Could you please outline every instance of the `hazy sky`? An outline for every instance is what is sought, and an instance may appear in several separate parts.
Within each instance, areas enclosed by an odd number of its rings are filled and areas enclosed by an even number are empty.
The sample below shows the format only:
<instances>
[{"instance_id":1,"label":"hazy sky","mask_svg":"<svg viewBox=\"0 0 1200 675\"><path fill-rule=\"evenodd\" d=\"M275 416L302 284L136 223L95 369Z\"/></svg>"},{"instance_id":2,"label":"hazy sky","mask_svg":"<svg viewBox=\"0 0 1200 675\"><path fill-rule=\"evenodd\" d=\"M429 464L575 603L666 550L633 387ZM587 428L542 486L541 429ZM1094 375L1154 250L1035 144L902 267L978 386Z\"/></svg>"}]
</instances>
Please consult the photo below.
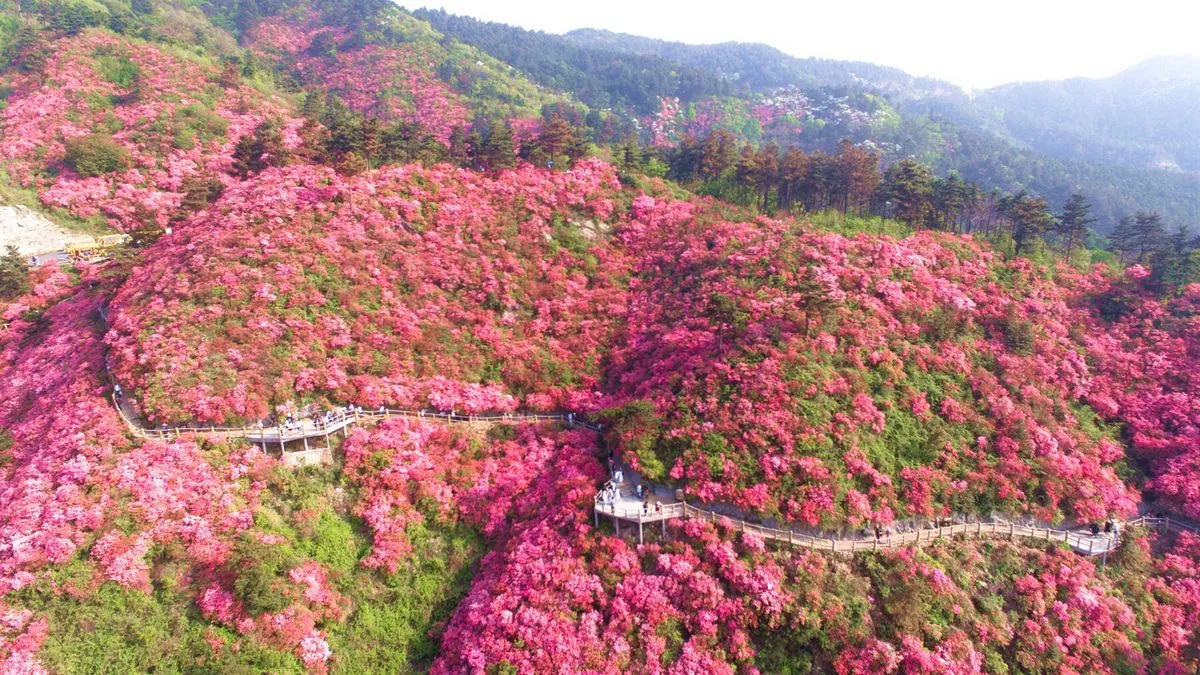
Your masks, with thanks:
<instances>
[{"instance_id":1,"label":"hazy sky","mask_svg":"<svg viewBox=\"0 0 1200 675\"><path fill-rule=\"evenodd\" d=\"M865 61L897 67L916 75L930 75L976 89L1014 81L1108 76L1154 55L1200 54L1200 3L1195 0L1127 0L1123 2L1066 0L740 0L720 2L666 0L398 0L402 6L443 8L449 12L556 33L587 26L691 43L734 41L767 43L793 55Z\"/></svg>"}]
</instances>

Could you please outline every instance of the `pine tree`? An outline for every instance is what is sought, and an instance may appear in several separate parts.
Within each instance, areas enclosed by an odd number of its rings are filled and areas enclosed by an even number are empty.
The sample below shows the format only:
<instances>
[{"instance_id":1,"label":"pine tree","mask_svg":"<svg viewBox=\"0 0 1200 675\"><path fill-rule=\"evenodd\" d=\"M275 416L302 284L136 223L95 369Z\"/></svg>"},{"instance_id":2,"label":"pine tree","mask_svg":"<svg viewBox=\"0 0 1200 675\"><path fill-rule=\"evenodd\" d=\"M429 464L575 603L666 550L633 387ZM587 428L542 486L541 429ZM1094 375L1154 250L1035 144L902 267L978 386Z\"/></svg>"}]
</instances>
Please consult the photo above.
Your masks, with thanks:
<instances>
[{"instance_id":1,"label":"pine tree","mask_svg":"<svg viewBox=\"0 0 1200 675\"><path fill-rule=\"evenodd\" d=\"M577 134L574 128L558 114L554 114L551 118L544 123L534 144L535 148L539 149L547 162L554 162L555 158L566 154L568 148L575 144Z\"/></svg>"},{"instance_id":2,"label":"pine tree","mask_svg":"<svg viewBox=\"0 0 1200 675\"><path fill-rule=\"evenodd\" d=\"M4 256L0 257L0 299L11 299L27 293L31 290L31 283L29 277L29 264L14 245L8 245Z\"/></svg>"},{"instance_id":3,"label":"pine tree","mask_svg":"<svg viewBox=\"0 0 1200 675\"><path fill-rule=\"evenodd\" d=\"M898 219L913 226L918 226L924 222L931 207L932 187L932 175L928 167L912 159L904 159L888 167L883 179L882 197L891 204L889 211Z\"/></svg>"},{"instance_id":4,"label":"pine tree","mask_svg":"<svg viewBox=\"0 0 1200 675\"><path fill-rule=\"evenodd\" d=\"M1134 221L1132 216L1124 216L1118 222L1108 237L1109 249L1118 255L1118 259L1123 263L1127 262L1128 254L1131 249L1131 244L1134 234Z\"/></svg>"},{"instance_id":5,"label":"pine tree","mask_svg":"<svg viewBox=\"0 0 1200 675\"><path fill-rule=\"evenodd\" d=\"M779 166L779 187L777 191L777 206L782 209L791 210L803 182L807 176L810 165L808 156L797 148L789 147L780 159Z\"/></svg>"},{"instance_id":6,"label":"pine tree","mask_svg":"<svg viewBox=\"0 0 1200 675\"><path fill-rule=\"evenodd\" d=\"M1162 220L1161 215L1156 212L1137 212L1134 217L1132 235L1129 242L1129 249L1133 262L1140 264L1150 264L1165 249L1167 242L1167 236Z\"/></svg>"},{"instance_id":7,"label":"pine tree","mask_svg":"<svg viewBox=\"0 0 1200 675\"><path fill-rule=\"evenodd\" d=\"M1081 193L1073 193L1064 204L1062 212L1058 218L1058 226L1054 229L1068 254L1080 247L1086 240L1090 225L1098 221L1090 215L1092 207Z\"/></svg>"},{"instance_id":8,"label":"pine tree","mask_svg":"<svg viewBox=\"0 0 1200 675\"><path fill-rule=\"evenodd\" d=\"M283 140L279 123L271 119L266 119L256 127L253 133L241 137L235 146L233 154L233 169L236 174L243 178L260 172L270 166L281 166L286 164L288 155Z\"/></svg>"},{"instance_id":9,"label":"pine tree","mask_svg":"<svg viewBox=\"0 0 1200 675\"><path fill-rule=\"evenodd\" d=\"M1175 232L1170 235L1158 258L1154 263L1155 276L1170 287L1179 287L1190 283L1196 270L1193 269L1195 247L1196 241L1193 240L1188 228L1180 225Z\"/></svg>"},{"instance_id":10,"label":"pine tree","mask_svg":"<svg viewBox=\"0 0 1200 675\"><path fill-rule=\"evenodd\" d=\"M934 228L950 231L957 231L957 225L965 206L968 192L966 182L956 173L952 172L945 179L935 178L932 183L931 196L931 215L929 222Z\"/></svg>"},{"instance_id":11,"label":"pine tree","mask_svg":"<svg viewBox=\"0 0 1200 675\"><path fill-rule=\"evenodd\" d=\"M736 140L732 133L719 129L708 134L698 146L698 152L697 171L703 180L714 180L733 167L738 157L736 147Z\"/></svg>"},{"instance_id":12,"label":"pine tree","mask_svg":"<svg viewBox=\"0 0 1200 675\"><path fill-rule=\"evenodd\" d=\"M815 317L822 317L840 304L818 277L814 268L809 264L798 281L796 291L802 298L801 305L804 316L804 336L809 335L811 320Z\"/></svg>"},{"instance_id":13,"label":"pine tree","mask_svg":"<svg viewBox=\"0 0 1200 675\"><path fill-rule=\"evenodd\" d=\"M771 142L758 151L755 156L756 172L754 179L754 186L758 195L758 208L765 211L769 203L768 199L771 191L778 181L779 172L778 153L778 146Z\"/></svg>"},{"instance_id":14,"label":"pine tree","mask_svg":"<svg viewBox=\"0 0 1200 675\"><path fill-rule=\"evenodd\" d=\"M493 170L511 168L515 167L516 161L515 157L513 136L511 128L506 122L494 121L490 127L487 137L483 142L480 154L480 158L486 167Z\"/></svg>"},{"instance_id":15,"label":"pine tree","mask_svg":"<svg viewBox=\"0 0 1200 675\"><path fill-rule=\"evenodd\" d=\"M448 156L449 160L459 166L465 166L469 165L469 161L470 153L467 134L464 128L460 125L457 125L452 128L449 139Z\"/></svg>"},{"instance_id":16,"label":"pine tree","mask_svg":"<svg viewBox=\"0 0 1200 675\"><path fill-rule=\"evenodd\" d=\"M1011 223L1011 234L1014 244L1014 255L1018 256L1022 254L1030 240L1043 236L1055 224L1055 219L1045 199L1040 197L1031 197L1024 190L1007 201L1005 212Z\"/></svg>"}]
</instances>

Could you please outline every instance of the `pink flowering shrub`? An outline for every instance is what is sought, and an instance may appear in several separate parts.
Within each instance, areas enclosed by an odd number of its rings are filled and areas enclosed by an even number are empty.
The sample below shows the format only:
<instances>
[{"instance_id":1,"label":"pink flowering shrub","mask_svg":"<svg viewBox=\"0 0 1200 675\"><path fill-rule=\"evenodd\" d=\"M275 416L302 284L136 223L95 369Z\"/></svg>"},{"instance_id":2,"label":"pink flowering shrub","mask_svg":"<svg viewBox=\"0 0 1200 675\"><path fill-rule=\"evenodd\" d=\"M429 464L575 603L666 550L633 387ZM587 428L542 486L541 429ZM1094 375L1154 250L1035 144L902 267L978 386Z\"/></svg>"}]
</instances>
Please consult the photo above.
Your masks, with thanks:
<instances>
[{"instance_id":1,"label":"pink flowering shrub","mask_svg":"<svg viewBox=\"0 0 1200 675\"><path fill-rule=\"evenodd\" d=\"M220 82L218 68L193 62L148 43L136 42L93 28L74 36L55 40L43 73L22 73L12 68L3 75L3 83L12 89L0 118L0 131L6 139L0 154L10 175L20 184L37 189L42 202L79 218L102 218L119 230L131 230L143 224L166 226L177 212L184 197L184 180L206 174L231 183L232 151L238 139L268 117L284 120L286 145L297 145L299 120L289 117L289 104L281 99L268 98L247 84ZM80 176L64 164L66 140L91 134L110 136L131 157L127 170L91 177Z\"/></svg>"},{"instance_id":2,"label":"pink flowering shrub","mask_svg":"<svg viewBox=\"0 0 1200 675\"><path fill-rule=\"evenodd\" d=\"M1174 569L1158 568L1149 579L1155 598L1134 597L1125 588L1148 584L1146 561L1113 554L1114 574L1130 576L1115 583L1100 575L1094 562L1053 546L1045 550L1009 543L941 542L926 550L899 550L848 560L771 545L725 524L694 520L669 521L670 537L661 540L654 525L644 547L591 531L587 512L598 468L585 449L563 446L537 477L515 511L508 530L484 559L471 589L448 626L434 673L485 673L501 667L533 672L759 672L804 671L823 661L840 673L973 673L1003 665L1011 670L1045 667L1076 672L1128 672L1169 665L1168 672L1183 672L1197 664L1197 637L1193 628L1180 629L1194 612L1195 551L1181 552ZM1125 548L1147 547L1147 540L1134 535Z\"/></svg>"},{"instance_id":3,"label":"pink flowering shrub","mask_svg":"<svg viewBox=\"0 0 1200 675\"><path fill-rule=\"evenodd\" d=\"M389 123L404 122L418 127L446 145L454 128L468 129L477 116L510 119L518 143L536 135L538 101L544 96L532 83L503 66L486 65L472 49L448 48L427 25L399 12L386 19L392 30L405 34L403 40L384 40L340 23L341 19L318 3L296 3L278 15L266 18L249 31L249 47L261 56L275 60L309 86L339 97L351 110Z\"/></svg>"},{"instance_id":4,"label":"pink flowering shrub","mask_svg":"<svg viewBox=\"0 0 1200 675\"><path fill-rule=\"evenodd\" d=\"M1153 472L1152 493L1192 519L1200 519L1200 373L1195 366L1200 358L1200 285L1185 286L1176 297L1162 301L1143 285L1144 270L1129 269L1126 280L1094 285L1091 293L1084 298L1095 319L1083 337L1095 374L1090 383L1086 399L1104 418L1123 423L1132 452L1146 462Z\"/></svg>"},{"instance_id":5,"label":"pink flowering shrub","mask_svg":"<svg viewBox=\"0 0 1200 675\"><path fill-rule=\"evenodd\" d=\"M361 561L365 567L383 568L394 574L412 552L406 530L410 524L430 518L444 522L465 521L479 528L486 535L497 535L540 468L548 463L558 447L552 438L539 435L535 426L518 427L513 440L495 440L487 444L482 453L468 437L439 424L401 418L383 422L371 430L356 429L345 443L345 472L349 480L358 486L359 498L354 510L372 532L372 552Z\"/></svg>"},{"instance_id":6,"label":"pink flowering shrub","mask_svg":"<svg viewBox=\"0 0 1200 675\"><path fill-rule=\"evenodd\" d=\"M0 342L0 424L6 479L0 491L0 597L27 587L39 587L56 568L84 560L94 562L96 575L52 587L61 594L91 593L104 580L147 593L160 578L154 562L175 561L184 572L184 583L206 584L213 576L227 584L237 579L227 573L232 541L251 530L264 481L277 464L255 447L215 445L209 453L192 441L134 441L104 393L108 387L102 379L105 353L97 314L104 285L95 290L81 291L44 309L39 318L23 314L12 321ZM320 670L328 656L318 624L342 617L342 603L321 566L309 561L289 571L286 588L292 599L285 611L252 618L216 584L196 593L204 614L298 655L311 669ZM6 672L40 672L33 656L47 631L44 619L4 621L17 635L0 632L0 654ZM60 272L47 268L36 273L49 279Z\"/></svg>"},{"instance_id":7,"label":"pink flowering shrub","mask_svg":"<svg viewBox=\"0 0 1200 675\"><path fill-rule=\"evenodd\" d=\"M618 189L614 169L591 160L568 172L537 171L528 166L492 177L442 165L394 167L350 178L308 165L268 171L230 190L212 208L159 242L112 302L112 365L115 375L141 398L153 419L251 419L264 416L272 405L299 398L350 401L366 406L423 407L467 413L512 411L525 396L538 407L557 408L598 386L598 361L623 307L623 291L614 275L625 266L623 254L590 230L588 208Z\"/></svg>"},{"instance_id":8,"label":"pink flowering shrub","mask_svg":"<svg viewBox=\"0 0 1200 675\"><path fill-rule=\"evenodd\" d=\"M935 516L952 512L1027 511L1050 521L1072 518L1091 520L1133 512L1136 498L1115 472L1122 452L1089 417L1076 414L1088 390L1090 371L1071 330L1087 317L1070 306L1074 292L1038 274L1026 260L1005 261L972 240L923 232L904 239L808 232L788 222L731 223L686 215L679 204L644 197L634 200L626 248L636 251L626 338L615 344L610 361L612 437L629 461L655 479L676 482L700 501L723 501L806 525L887 523L901 516Z\"/></svg>"}]
</instances>

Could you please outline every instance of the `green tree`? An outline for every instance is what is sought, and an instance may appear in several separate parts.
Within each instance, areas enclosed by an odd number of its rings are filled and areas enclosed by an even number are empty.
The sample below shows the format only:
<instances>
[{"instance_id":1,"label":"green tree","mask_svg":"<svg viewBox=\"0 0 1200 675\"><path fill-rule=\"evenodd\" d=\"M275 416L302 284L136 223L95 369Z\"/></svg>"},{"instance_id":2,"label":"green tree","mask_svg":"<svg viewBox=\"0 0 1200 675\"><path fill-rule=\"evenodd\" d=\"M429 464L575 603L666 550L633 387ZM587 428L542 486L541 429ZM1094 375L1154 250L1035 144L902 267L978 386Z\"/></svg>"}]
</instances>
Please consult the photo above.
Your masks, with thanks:
<instances>
[{"instance_id":1,"label":"green tree","mask_svg":"<svg viewBox=\"0 0 1200 675\"><path fill-rule=\"evenodd\" d=\"M281 166L287 163L288 154L283 142L280 124L272 119L266 119L257 126L252 134L242 136L236 145L233 154L233 172L243 178L258 173L271 166Z\"/></svg>"},{"instance_id":2,"label":"green tree","mask_svg":"<svg viewBox=\"0 0 1200 675\"><path fill-rule=\"evenodd\" d=\"M1181 226L1168 237L1158 259L1154 261L1154 274L1164 283L1175 288L1194 282L1200 269L1195 268L1200 258L1197 254L1197 245L1200 244L1200 239L1194 239L1187 227Z\"/></svg>"},{"instance_id":3,"label":"green tree","mask_svg":"<svg viewBox=\"0 0 1200 675\"><path fill-rule=\"evenodd\" d=\"M1056 222L1045 199L1041 197L1031 197L1024 190L1006 200L1003 210L1010 222L1015 256L1022 255L1030 241L1044 235Z\"/></svg>"},{"instance_id":4,"label":"green tree","mask_svg":"<svg viewBox=\"0 0 1200 675\"><path fill-rule=\"evenodd\" d=\"M935 178L932 183L931 198L931 208L929 222L933 228L949 231L957 231L959 221L965 208L969 193L967 183L955 172L951 172L945 179Z\"/></svg>"},{"instance_id":5,"label":"green tree","mask_svg":"<svg viewBox=\"0 0 1200 675\"><path fill-rule=\"evenodd\" d=\"M513 168L516 162L512 129L506 122L498 120L492 122L485 140L483 140L479 155L481 160L486 168L494 170L509 168Z\"/></svg>"},{"instance_id":6,"label":"green tree","mask_svg":"<svg viewBox=\"0 0 1200 675\"><path fill-rule=\"evenodd\" d=\"M1092 207L1081 193L1073 193L1063 205L1062 213L1058 217L1058 224L1054 231L1068 254L1081 247L1086 240L1090 226L1098 220L1090 215Z\"/></svg>"},{"instance_id":7,"label":"green tree","mask_svg":"<svg viewBox=\"0 0 1200 675\"><path fill-rule=\"evenodd\" d=\"M806 337L809 333L811 321L814 317L822 317L841 304L833 295L824 283L819 279L813 266L809 265L798 281L796 292L801 298L801 308L804 314L804 324L803 329Z\"/></svg>"},{"instance_id":8,"label":"green tree","mask_svg":"<svg viewBox=\"0 0 1200 675\"><path fill-rule=\"evenodd\" d=\"M14 37L5 50L3 55L7 62L15 66L21 73L42 73L47 60L51 53L51 47L46 39L40 24L34 17L23 17L20 21Z\"/></svg>"},{"instance_id":9,"label":"green tree","mask_svg":"<svg viewBox=\"0 0 1200 675\"><path fill-rule=\"evenodd\" d=\"M898 219L915 227L924 223L931 207L933 175L928 167L912 159L904 159L887 167L882 184L882 199L891 205L886 215L893 215Z\"/></svg>"},{"instance_id":10,"label":"green tree","mask_svg":"<svg viewBox=\"0 0 1200 675\"><path fill-rule=\"evenodd\" d=\"M222 194L224 187L219 178L214 174L206 172L186 177L182 182L181 189L184 195L179 208L189 214L204 208L216 200Z\"/></svg>"},{"instance_id":11,"label":"green tree","mask_svg":"<svg viewBox=\"0 0 1200 675\"><path fill-rule=\"evenodd\" d=\"M1133 236L1134 231L1133 216L1124 216L1118 222L1111 233L1107 236L1108 249L1117 254L1118 258L1122 263L1126 263L1126 258Z\"/></svg>"},{"instance_id":12,"label":"green tree","mask_svg":"<svg viewBox=\"0 0 1200 675\"><path fill-rule=\"evenodd\" d=\"M1156 212L1145 212L1139 211L1134 216L1122 218L1109 238L1111 248L1119 254L1121 262L1128 264L1150 264L1163 251L1167 244L1167 235L1160 215Z\"/></svg>"},{"instance_id":13,"label":"green tree","mask_svg":"<svg viewBox=\"0 0 1200 675\"><path fill-rule=\"evenodd\" d=\"M31 283L29 277L29 264L14 245L8 245L4 256L0 257L0 298L11 299L28 293L31 289Z\"/></svg>"},{"instance_id":14,"label":"green tree","mask_svg":"<svg viewBox=\"0 0 1200 675\"><path fill-rule=\"evenodd\" d=\"M542 125L539 135L531 146L541 153L538 163L542 161L552 162L561 156L565 156L567 152L577 141L577 132L563 117L556 113Z\"/></svg>"}]
</instances>

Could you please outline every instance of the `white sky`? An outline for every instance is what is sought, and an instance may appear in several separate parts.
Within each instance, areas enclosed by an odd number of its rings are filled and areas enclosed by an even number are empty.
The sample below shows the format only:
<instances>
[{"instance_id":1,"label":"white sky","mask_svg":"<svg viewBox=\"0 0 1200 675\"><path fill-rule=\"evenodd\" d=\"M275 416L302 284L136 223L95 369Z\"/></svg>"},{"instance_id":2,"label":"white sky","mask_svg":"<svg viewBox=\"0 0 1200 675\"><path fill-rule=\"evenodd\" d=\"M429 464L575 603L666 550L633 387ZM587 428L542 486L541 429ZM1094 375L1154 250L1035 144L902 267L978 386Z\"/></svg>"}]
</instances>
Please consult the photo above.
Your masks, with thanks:
<instances>
[{"instance_id":1,"label":"white sky","mask_svg":"<svg viewBox=\"0 0 1200 675\"><path fill-rule=\"evenodd\" d=\"M900 68L912 74L939 77L971 90L1016 81L1108 76L1155 55L1200 54L1200 0L992 0L986 3L973 0L735 0L726 2L662 0L397 0L402 6L443 8L448 12L555 33L590 27L690 43L733 41L767 43L793 55L866 61Z\"/></svg>"}]
</instances>

